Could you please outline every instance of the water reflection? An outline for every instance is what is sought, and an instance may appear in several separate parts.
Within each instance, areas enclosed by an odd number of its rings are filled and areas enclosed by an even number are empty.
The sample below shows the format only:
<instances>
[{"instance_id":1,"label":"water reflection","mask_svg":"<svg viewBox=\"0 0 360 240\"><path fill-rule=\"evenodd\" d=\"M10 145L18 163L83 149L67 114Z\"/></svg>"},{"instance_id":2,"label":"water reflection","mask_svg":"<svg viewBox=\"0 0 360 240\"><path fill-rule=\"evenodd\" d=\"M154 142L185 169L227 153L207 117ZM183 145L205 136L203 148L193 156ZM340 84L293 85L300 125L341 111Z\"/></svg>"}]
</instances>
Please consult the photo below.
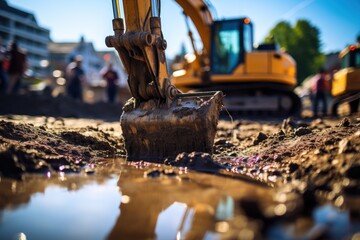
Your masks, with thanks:
<instances>
[{"instance_id":1,"label":"water reflection","mask_svg":"<svg viewBox=\"0 0 360 240\"><path fill-rule=\"evenodd\" d=\"M346 239L360 230L360 225L356 223L351 223L350 217L348 211L342 211L333 207L332 205L325 205L314 210L312 215L312 219L307 220L308 224L304 223L304 218L300 224L301 219L297 219L297 223L291 224L286 224L282 223L276 225L269 230L268 237L270 239L339 239ZM302 226L300 230L296 228ZM307 225L309 227L303 227Z\"/></svg>"},{"instance_id":2,"label":"water reflection","mask_svg":"<svg viewBox=\"0 0 360 240\"><path fill-rule=\"evenodd\" d=\"M268 239L307 239L325 231L333 239L355 233L360 227L349 218L349 214L328 206L317 209L311 217L300 215L302 205L298 194L286 191L275 191L271 188L229 178L220 177L215 175L181 171L181 169L173 169L170 175L168 167L154 164L134 163L126 163L123 159L112 163L109 160L103 169L98 169L91 175L54 174L41 176L37 175L25 176L25 180L21 182L0 178L0 239L62 239L234 239L255 239L262 238L266 227ZM355 208L360 205L358 199L345 198L338 200L341 204L350 203ZM291 219L294 221L289 223L283 222ZM158 172L162 174L144 174ZM272 225L281 221L279 225Z\"/></svg>"},{"instance_id":3,"label":"water reflection","mask_svg":"<svg viewBox=\"0 0 360 240\"><path fill-rule=\"evenodd\" d=\"M218 220L228 220L233 218L234 214L234 199L230 196L225 196L225 197L221 199L217 206L215 217Z\"/></svg>"},{"instance_id":4,"label":"water reflection","mask_svg":"<svg viewBox=\"0 0 360 240\"><path fill-rule=\"evenodd\" d=\"M211 193L215 196L204 201L201 192L202 188L193 183L184 181L180 178L174 177L163 177L158 179L148 178L141 176L136 177L137 173L131 171L122 174L118 184L123 194L130 197L130 201L126 204L120 204L120 214L115 225L107 238L110 239L185 239L185 235L191 239L202 239L207 231L213 229L214 204L210 204L217 201L216 192Z\"/></svg>"},{"instance_id":5,"label":"water reflection","mask_svg":"<svg viewBox=\"0 0 360 240\"><path fill-rule=\"evenodd\" d=\"M70 190L60 186L47 186L45 189L31 195L27 200L22 202L27 203L15 208L7 207L2 211L2 216L0 224L0 239L12 239L18 236L27 239L103 239L111 229L119 213L117 206L120 201L120 196L117 186L117 178L113 178L101 184L93 183L84 186L80 189ZM2 193L4 189L4 181L0 184ZM21 190L16 190L21 200ZM23 195L26 195L26 190L24 189Z\"/></svg>"},{"instance_id":6,"label":"water reflection","mask_svg":"<svg viewBox=\"0 0 360 240\"><path fill-rule=\"evenodd\" d=\"M234 238L240 233L248 239L252 239L256 236L251 225L243 215L239 216L239 198L260 199L265 206L273 203L272 190L267 187L254 185L231 178L223 178L213 175L190 172L184 173L179 170L170 174L154 174L167 172L163 165L161 169L153 168L149 171L143 168L129 168L123 171L118 183L122 195L130 197L126 205L122 202L120 206L120 214L107 239L208 239L221 239L223 235L229 238Z\"/></svg>"},{"instance_id":7,"label":"water reflection","mask_svg":"<svg viewBox=\"0 0 360 240\"><path fill-rule=\"evenodd\" d=\"M249 183L230 178L224 178L209 174L204 174L173 169L154 164L128 163L124 160L114 161L108 160L104 166L95 170L92 175L85 174L58 174L30 175L24 176L24 181L16 181L0 178L0 239L11 239L16 236L28 239L220 239L223 234L236 236L238 228L242 231L249 231L249 222L237 213L239 199L243 197L255 199L261 199L265 206L273 202L271 189L263 186L255 186ZM153 176L146 173L157 171L165 174Z\"/></svg>"},{"instance_id":8,"label":"water reflection","mask_svg":"<svg viewBox=\"0 0 360 240\"><path fill-rule=\"evenodd\" d=\"M159 214L156 225L155 230L156 235L158 240L165 239L163 240L170 239L183 239L190 230L194 215L195 212L194 209L188 207L185 203L175 202L166 209Z\"/></svg>"}]
</instances>

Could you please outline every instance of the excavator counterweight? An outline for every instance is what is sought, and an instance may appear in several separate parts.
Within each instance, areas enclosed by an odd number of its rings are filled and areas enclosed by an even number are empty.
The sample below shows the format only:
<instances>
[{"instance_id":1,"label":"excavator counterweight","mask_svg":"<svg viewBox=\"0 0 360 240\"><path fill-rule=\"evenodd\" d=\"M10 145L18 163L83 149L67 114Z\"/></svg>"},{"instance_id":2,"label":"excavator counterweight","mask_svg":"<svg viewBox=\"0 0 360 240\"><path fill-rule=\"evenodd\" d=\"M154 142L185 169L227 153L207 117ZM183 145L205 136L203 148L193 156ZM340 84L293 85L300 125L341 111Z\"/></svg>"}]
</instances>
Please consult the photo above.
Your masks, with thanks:
<instances>
[{"instance_id":1,"label":"excavator counterweight","mask_svg":"<svg viewBox=\"0 0 360 240\"><path fill-rule=\"evenodd\" d=\"M170 83L166 60L165 51L167 45L161 30L160 7L160 0L123 0L126 26L126 32L124 21L120 16L118 0L113 0L114 15L113 26L115 35L106 38L106 45L116 49L128 74L128 82L132 97L124 106L120 122L127 152L127 158L133 160L140 160L161 161L169 157L175 157L178 153L195 151L212 153L213 144L220 111L222 107L223 92L203 92L182 94L176 87Z\"/></svg>"}]
</instances>

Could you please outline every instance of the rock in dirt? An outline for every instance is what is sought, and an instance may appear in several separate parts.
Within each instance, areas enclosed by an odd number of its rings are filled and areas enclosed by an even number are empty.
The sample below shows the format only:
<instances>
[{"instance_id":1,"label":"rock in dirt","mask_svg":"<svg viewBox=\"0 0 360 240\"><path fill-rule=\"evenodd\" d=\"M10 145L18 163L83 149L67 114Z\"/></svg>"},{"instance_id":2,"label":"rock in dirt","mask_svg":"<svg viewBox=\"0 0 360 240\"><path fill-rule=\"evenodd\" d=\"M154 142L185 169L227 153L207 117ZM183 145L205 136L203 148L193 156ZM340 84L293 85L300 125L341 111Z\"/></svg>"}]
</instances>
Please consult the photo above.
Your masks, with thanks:
<instances>
[{"instance_id":1,"label":"rock in dirt","mask_svg":"<svg viewBox=\"0 0 360 240\"><path fill-rule=\"evenodd\" d=\"M214 145L217 146L228 147L232 147L233 145L233 144L225 139L221 139L216 141L215 141Z\"/></svg>"},{"instance_id":2,"label":"rock in dirt","mask_svg":"<svg viewBox=\"0 0 360 240\"><path fill-rule=\"evenodd\" d=\"M342 121L337 125L340 127L348 127L352 124L351 123L349 118L343 118Z\"/></svg>"},{"instance_id":3,"label":"rock in dirt","mask_svg":"<svg viewBox=\"0 0 360 240\"><path fill-rule=\"evenodd\" d=\"M346 153L352 153L350 152L359 153L360 151L360 136L359 138L356 134L354 135L343 139L339 142L338 147L339 147L338 152L339 154Z\"/></svg>"},{"instance_id":4,"label":"rock in dirt","mask_svg":"<svg viewBox=\"0 0 360 240\"><path fill-rule=\"evenodd\" d=\"M261 132L259 132L255 138L253 142L253 145L257 145L262 142L266 140L268 137L265 133Z\"/></svg>"},{"instance_id":5,"label":"rock in dirt","mask_svg":"<svg viewBox=\"0 0 360 240\"><path fill-rule=\"evenodd\" d=\"M175 159L166 159L164 163L167 165L179 167L187 167L187 168L199 171L210 172L216 172L220 169L225 169L223 168L225 167L220 164L213 161L210 154L206 153L198 152L194 152L190 153L179 153Z\"/></svg>"},{"instance_id":6,"label":"rock in dirt","mask_svg":"<svg viewBox=\"0 0 360 240\"><path fill-rule=\"evenodd\" d=\"M312 133L312 130L306 127L300 127L296 129L294 133L296 136L301 136L306 135Z\"/></svg>"},{"instance_id":7,"label":"rock in dirt","mask_svg":"<svg viewBox=\"0 0 360 240\"><path fill-rule=\"evenodd\" d=\"M299 164L295 163L290 163L289 166L290 173L292 173L297 170L299 169Z\"/></svg>"},{"instance_id":8,"label":"rock in dirt","mask_svg":"<svg viewBox=\"0 0 360 240\"><path fill-rule=\"evenodd\" d=\"M298 125L296 123L293 118L289 117L289 118L283 120L281 129L284 133L288 134L292 132Z\"/></svg>"}]
</instances>

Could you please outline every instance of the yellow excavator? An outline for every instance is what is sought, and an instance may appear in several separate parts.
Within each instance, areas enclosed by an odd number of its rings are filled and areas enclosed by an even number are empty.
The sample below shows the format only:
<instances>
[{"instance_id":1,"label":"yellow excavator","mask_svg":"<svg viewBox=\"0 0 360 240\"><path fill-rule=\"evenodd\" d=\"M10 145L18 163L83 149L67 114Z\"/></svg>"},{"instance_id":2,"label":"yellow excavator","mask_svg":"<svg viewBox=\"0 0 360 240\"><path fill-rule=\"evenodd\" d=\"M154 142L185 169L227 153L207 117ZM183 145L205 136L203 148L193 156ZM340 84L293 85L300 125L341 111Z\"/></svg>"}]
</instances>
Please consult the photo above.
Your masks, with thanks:
<instances>
[{"instance_id":1,"label":"yellow excavator","mask_svg":"<svg viewBox=\"0 0 360 240\"><path fill-rule=\"evenodd\" d=\"M182 91L219 90L225 93L224 104L228 111L255 114L262 113L277 115L295 115L301 112L301 100L293 91L297 84L296 75L296 63L290 55L279 50L276 44L261 44L255 49L253 45L253 26L251 21L248 17L235 19L215 21L212 16L210 2L206 0L174 0L183 8L194 53L193 57L187 55L180 68L174 70L172 77L172 83ZM200 52L195 46L193 34L189 27L188 18L190 18L198 32L203 44L203 48Z\"/></svg>"},{"instance_id":2,"label":"yellow excavator","mask_svg":"<svg viewBox=\"0 0 360 240\"><path fill-rule=\"evenodd\" d=\"M128 83L132 97L124 106L120 121L128 159L141 160L162 161L166 158L173 157L182 152L205 152L212 153L214 140L223 97L222 92L217 91L211 92L183 93L170 83L170 77L168 73L165 52L167 45L162 33L160 14L160 0L122 0L125 22L121 15L119 0L112 0L114 17L113 22L114 35L105 38L106 46L115 48L119 55L128 74Z\"/></svg>"},{"instance_id":3,"label":"yellow excavator","mask_svg":"<svg viewBox=\"0 0 360 240\"><path fill-rule=\"evenodd\" d=\"M333 115L338 115L339 106L343 104L348 104L349 106L350 113L358 112L359 108L360 94L360 38L356 45L350 45L340 52L339 56L341 63L341 69L334 73L332 84L331 92L334 99L332 104L331 111Z\"/></svg>"}]
</instances>

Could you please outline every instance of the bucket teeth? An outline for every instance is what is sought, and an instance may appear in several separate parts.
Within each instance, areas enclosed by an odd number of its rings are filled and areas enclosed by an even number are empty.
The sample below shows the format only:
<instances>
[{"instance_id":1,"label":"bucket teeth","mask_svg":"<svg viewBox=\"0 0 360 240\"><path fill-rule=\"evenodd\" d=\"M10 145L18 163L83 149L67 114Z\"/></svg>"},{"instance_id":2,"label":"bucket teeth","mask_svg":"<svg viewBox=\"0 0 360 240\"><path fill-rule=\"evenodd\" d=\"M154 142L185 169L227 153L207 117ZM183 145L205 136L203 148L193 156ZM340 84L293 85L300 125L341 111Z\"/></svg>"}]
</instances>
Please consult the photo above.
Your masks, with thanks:
<instances>
[{"instance_id":1,"label":"bucket teeth","mask_svg":"<svg viewBox=\"0 0 360 240\"><path fill-rule=\"evenodd\" d=\"M178 153L185 152L206 152L212 154L215 135L223 98L222 92L204 92L198 93L180 94L176 96L170 107L158 107L154 100L141 103L135 108L128 108L124 109L120 122L125 142L125 146L127 153L127 158L131 160L141 160L158 161L160 162L169 157L175 157Z\"/></svg>"}]
</instances>

